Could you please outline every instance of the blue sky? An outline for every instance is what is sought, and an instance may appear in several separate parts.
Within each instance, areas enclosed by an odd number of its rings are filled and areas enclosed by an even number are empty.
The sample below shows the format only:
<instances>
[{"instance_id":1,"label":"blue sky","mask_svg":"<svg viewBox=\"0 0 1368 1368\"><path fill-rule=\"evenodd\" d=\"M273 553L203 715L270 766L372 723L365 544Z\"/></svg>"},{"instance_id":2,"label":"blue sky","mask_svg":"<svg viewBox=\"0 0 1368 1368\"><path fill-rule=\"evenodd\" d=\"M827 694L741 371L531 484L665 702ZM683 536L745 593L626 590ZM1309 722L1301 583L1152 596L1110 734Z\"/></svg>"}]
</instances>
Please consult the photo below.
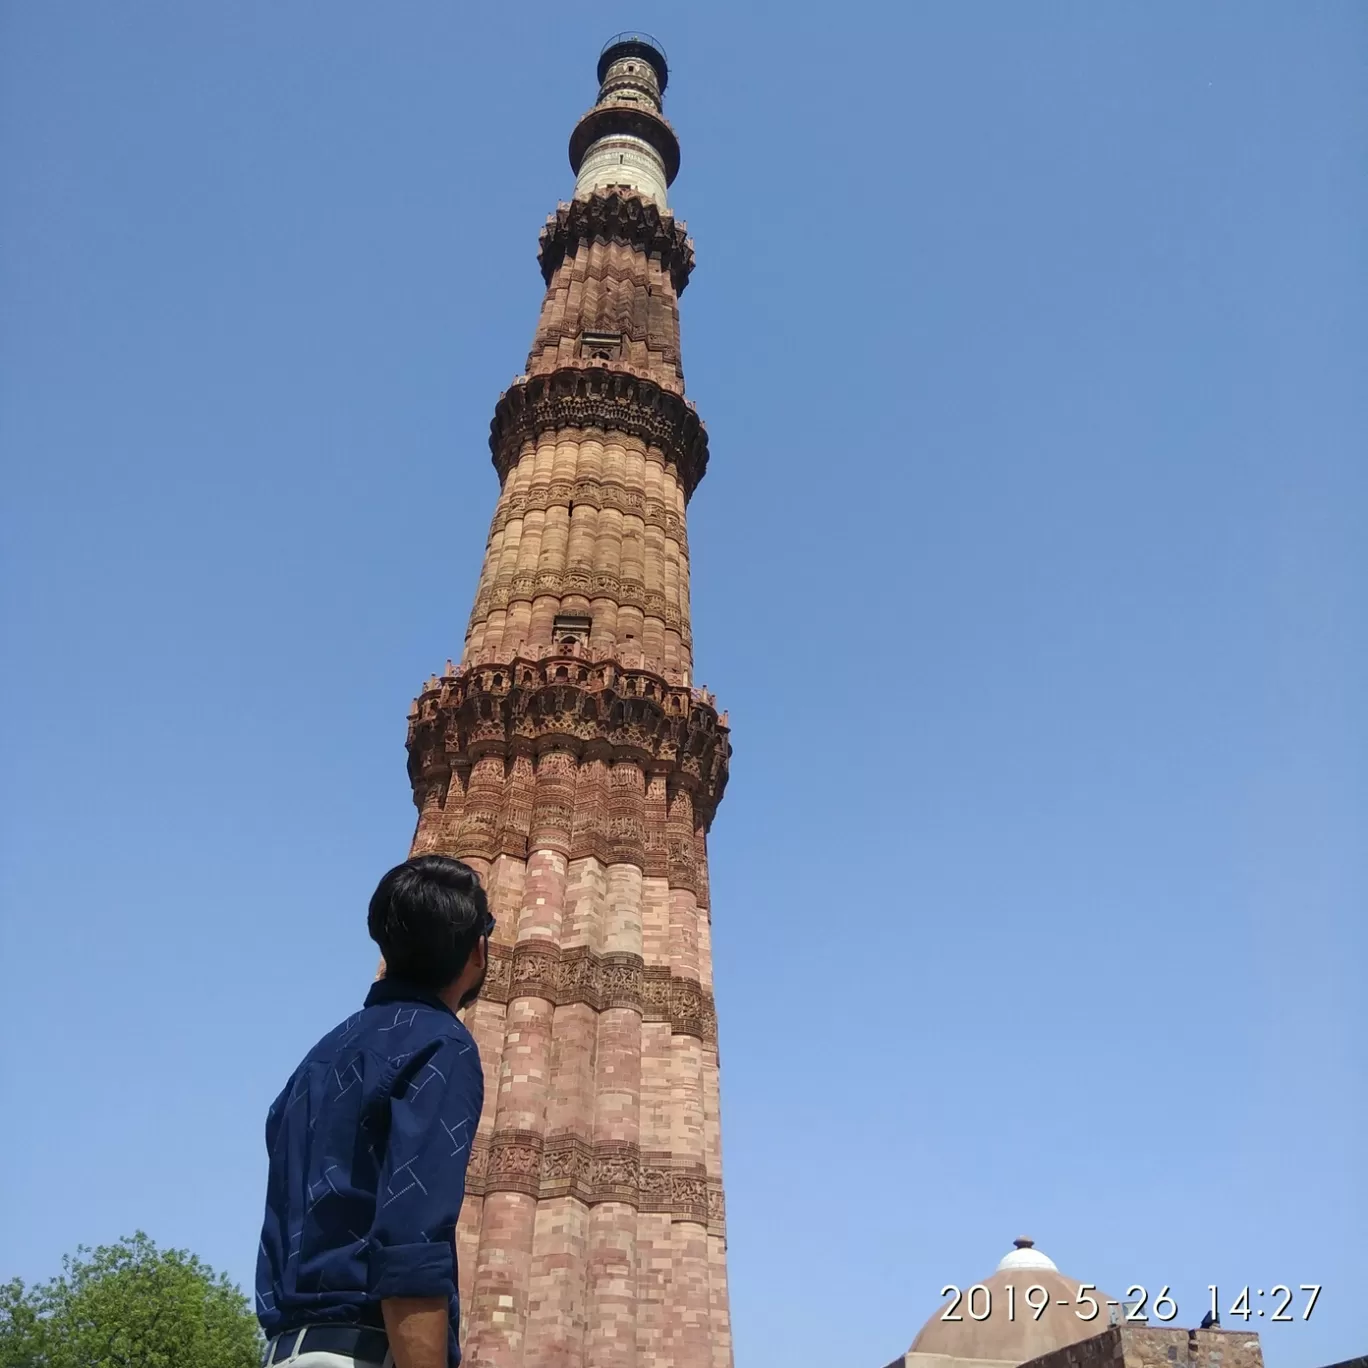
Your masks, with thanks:
<instances>
[{"instance_id":1,"label":"blue sky","mask_svg":"<svg viewBox=\"0 0 1368 1368\"><path fill-rule=\"evenodd\" d=\"M731 712L736 756L711 848L737 1363L876 1368L904 1349L948 1283L982 1278L1024 1230L1069 1273L1113 1291L1170 1284L1184 1325L1197 1323L1209 1285L1324 1284L1310 1322L1261 1327L1271 1368L1308 1368L1364 1351L1365 1248L1368 576L1366 561L1368 12L1354 3L663 5L71 4L0 8L0 433L6 478L3 857L6 1077L0 1275L46 1276L64 1251L141 1227L249 1281L260 1214L265 1107L303 1049L358 1001L374 964L363 904L412 835L403 720L420 681L458 652L497 487L484 441L495 398L522 366L540 302L536 233L572 183L564 151L605 36L632 25L658 34L674 67L666 106L684 147L672 203L696 237L699 265L682 305L688 387L711 431L712 466L689 511L698 674Z\"/></svg>"}]
</instances>

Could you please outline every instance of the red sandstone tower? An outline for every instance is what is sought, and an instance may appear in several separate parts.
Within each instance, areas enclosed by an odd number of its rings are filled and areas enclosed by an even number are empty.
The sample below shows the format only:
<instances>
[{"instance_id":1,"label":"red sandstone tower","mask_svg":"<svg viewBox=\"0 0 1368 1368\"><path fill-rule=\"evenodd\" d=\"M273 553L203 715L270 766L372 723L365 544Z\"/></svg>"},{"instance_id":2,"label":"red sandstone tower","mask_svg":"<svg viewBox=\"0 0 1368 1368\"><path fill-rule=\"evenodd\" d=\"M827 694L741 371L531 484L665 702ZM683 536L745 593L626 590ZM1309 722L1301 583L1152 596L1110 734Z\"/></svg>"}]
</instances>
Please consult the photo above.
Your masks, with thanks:
<instances>
[{"instance_id":1,"label":"red sandstone tower","mask_svg":"<svg viewBox=\"0 0 1368 1368\"><path fill-rule=\"evenodd\" d=\"M547 289L526 369L496 405L489 443L501 484L460 666L429 680L409 715L409 769L419 816L412 850L455 855L480 871L499 921L486 989L468 1016L486 1071L486 1099L457 1237L467 1362L474 1368L730 1368L732 1360L726 1273L706 836L727 777L729 732L710 695L693 686L685 507L707 466L707 436L683 390L677 303L693 266L693 246L665 203L679 163L678 139L660 112L668 71L662 49L641 35L619 35L599 56L600 97L570 136L575 197L546 221L538 254Z\"/></svg>"}]
</instances>

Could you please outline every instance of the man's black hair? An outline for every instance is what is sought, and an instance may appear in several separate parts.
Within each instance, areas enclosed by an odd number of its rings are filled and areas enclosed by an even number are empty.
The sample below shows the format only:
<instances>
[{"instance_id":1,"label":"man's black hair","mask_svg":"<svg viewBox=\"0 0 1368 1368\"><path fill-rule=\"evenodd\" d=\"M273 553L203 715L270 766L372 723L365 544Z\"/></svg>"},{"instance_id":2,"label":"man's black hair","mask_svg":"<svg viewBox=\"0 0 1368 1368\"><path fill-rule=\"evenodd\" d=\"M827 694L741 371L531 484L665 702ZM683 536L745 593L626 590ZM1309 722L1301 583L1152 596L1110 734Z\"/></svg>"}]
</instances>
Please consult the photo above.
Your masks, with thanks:
<instances>
[{"instance_id":1,"label":"man's black hair","mask_svg":"<svg viewBox=\"0 0 1368 1368\"><path fill-rule=\"evenodd\" d=\"M493 929L486 895L474 870L453 858L431 854L414 857L387 872L379 882L368 908L368 932L384 955L386 976L439 992L451 984L460 974L479 939Z\"/></svg>"}]
</instances>

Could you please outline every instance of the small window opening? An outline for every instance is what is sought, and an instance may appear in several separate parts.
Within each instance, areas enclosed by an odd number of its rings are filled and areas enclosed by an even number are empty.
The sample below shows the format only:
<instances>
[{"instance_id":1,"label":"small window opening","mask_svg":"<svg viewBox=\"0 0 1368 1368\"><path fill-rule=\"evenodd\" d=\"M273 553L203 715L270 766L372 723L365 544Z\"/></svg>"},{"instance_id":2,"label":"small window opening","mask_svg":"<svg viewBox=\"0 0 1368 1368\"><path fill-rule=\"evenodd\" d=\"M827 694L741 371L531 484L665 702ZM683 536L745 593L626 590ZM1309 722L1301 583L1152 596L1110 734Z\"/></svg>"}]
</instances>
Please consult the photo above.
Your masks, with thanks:
<instances>
[{"instance_id":1,"label":"small window opening","mask_svg":"<svg viewBox=\"0 0 1368 1368\"><path fill-rule=\"evenodd\" d=\"M553 639L555 643L564 646L587 645L592 627L592 620L590 616L570 615L557 615L553 622Z\"/></svg>"},{"instance_id":2,"label":"small window opening","mask_svg":"<svg viewBox=\"0 0 1368 1368\"><path fill-rule=\"evenodd\" d=\"M621 357L623 333L619 332L594 332L586 331L581 336L580 354L593 359L616 360Z\"/></svg>"}]
</instances>

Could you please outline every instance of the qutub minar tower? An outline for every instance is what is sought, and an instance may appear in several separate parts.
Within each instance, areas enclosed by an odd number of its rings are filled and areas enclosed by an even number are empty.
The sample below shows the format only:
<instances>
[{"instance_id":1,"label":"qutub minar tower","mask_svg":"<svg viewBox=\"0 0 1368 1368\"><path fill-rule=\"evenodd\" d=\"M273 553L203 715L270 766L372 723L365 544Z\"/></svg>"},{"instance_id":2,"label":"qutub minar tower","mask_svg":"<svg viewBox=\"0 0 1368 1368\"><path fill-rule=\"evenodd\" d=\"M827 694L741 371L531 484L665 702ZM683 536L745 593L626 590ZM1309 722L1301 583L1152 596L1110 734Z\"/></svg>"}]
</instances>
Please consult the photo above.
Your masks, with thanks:
<instances>
[{"instance_id":1,"label":"qutub minar tower","mask_svg":"<svg viewBox=\"0 0 1368 1368\"><path fill-rule=\"evenodd\" d=\"M712 990L706 835L725 784L730 750L726 718L693 682L685 508L707 465L707 435L684 392L677 302L693 267L693 246L666 206L680 145L660 109L668 73L663 51L643 35L619 35L599 56L600 97L570 136L575 195L545 222L538 254L547 289L526 370L497 401L489 442L501 484L460 664L429 680L409 715L409 769L419 816L412 851L455 855L480 872L498 919L485 993L467 1015L485 1066L486 1098L457 1235L465 1362L473 1368L729 1368L732 1363L720 1155L718 1058Z\"/></svg>"}]
</instances>

